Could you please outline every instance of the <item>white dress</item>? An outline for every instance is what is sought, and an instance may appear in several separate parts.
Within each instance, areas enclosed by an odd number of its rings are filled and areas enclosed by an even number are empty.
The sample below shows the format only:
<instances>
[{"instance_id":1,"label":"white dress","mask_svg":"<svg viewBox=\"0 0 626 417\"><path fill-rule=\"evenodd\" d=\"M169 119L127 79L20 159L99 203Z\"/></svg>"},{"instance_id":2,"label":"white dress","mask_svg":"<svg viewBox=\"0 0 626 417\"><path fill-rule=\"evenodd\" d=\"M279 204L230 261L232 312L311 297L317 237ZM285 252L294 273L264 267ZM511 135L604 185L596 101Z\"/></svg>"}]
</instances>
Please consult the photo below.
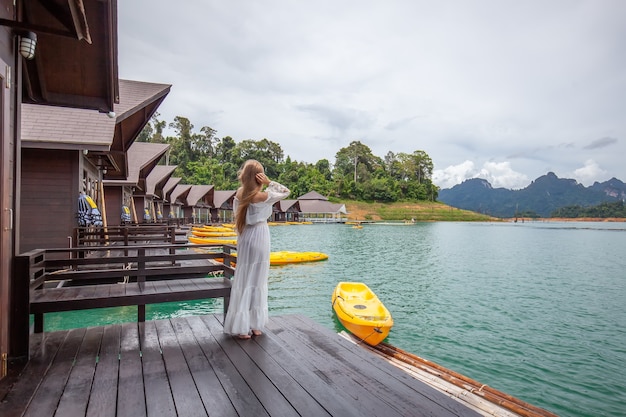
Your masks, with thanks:
<instances>
[{"instance_id":1,"label":"white dress","mask_svg":"<svg viewBox=\"0 0 626 417\"><path fill-rule=\"evenodd\" d=\"M224 324L224 333L232 335L244 335L249 334L251 329L258 330L263 330L268 320L268 285L270 246L270 235L267 220L272 213L272 207L274 203L288 196L291 191L277 182L272 181L265 190L269 196L264 202L252 203L248 206L246 218L246 225L243 232L238 236L236 265L227 313ZM235 214L240 203L236 197L233 204Z\"/></svg>"}]
</instances>

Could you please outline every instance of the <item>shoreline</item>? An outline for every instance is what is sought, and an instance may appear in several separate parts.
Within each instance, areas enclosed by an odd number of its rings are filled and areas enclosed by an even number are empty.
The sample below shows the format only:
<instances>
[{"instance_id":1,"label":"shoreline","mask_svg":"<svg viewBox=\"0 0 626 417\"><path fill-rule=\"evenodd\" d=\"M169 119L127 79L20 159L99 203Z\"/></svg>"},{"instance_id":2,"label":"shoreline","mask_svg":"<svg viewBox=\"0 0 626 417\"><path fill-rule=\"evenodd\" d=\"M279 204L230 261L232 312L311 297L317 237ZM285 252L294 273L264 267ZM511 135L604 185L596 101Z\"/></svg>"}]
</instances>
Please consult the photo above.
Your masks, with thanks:
<instances>
[{"instance_id":1,"label":"shoreline","mask_svg":"<svg viewBox=\"0 0 626 417\"><path fill-rule=\"evenodd\" d=\"M520 222L626 222L626 218L595 218L591 217L571 218L526 218L518 217L517 219L513 218L503 219L504 221L515 222L515 221Z\"/></svg>"}]
</instances>

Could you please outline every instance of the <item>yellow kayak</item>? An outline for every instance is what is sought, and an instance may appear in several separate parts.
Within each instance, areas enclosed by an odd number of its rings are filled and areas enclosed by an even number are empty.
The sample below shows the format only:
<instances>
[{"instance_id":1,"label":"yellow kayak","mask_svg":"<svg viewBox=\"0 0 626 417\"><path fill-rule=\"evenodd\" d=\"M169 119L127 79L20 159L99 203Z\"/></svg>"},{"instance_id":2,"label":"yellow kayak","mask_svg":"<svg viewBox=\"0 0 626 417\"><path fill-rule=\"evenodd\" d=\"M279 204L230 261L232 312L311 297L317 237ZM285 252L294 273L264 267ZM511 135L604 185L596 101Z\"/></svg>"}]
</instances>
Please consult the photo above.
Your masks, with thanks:
<instances>
[{"instance_id":1,"label":"yellow kayak","mask_svg":"<svg viewBox=\"0 0 626 417\"><path fill-rule=\"evenodd\" d=\"M192 236L188 236L188 241L195 244L227 244L236 245L238 240L234 239L224 239L205 237Z\"/></svg>"},{"instance_id":2,"label":"yellow kayak","mask_svg":"<svg viewBox=\"0 0 626 417\"><path fill-rule=\"evenodd\" d=\"M195 236L200 237L230 237L237 236L237 233L231 230L232 231L210 231L192 230L192 234Z\"/></svg>"},{"instance_id":3,"label":"yellow kayak","mask_svg":"<svg viewBox=\"0 0 626 417\"><path fill-rule=\"evenodd\" d=\"M276 252L270 252L270 265L281 265L293 263L312 262L324 260L328 259L328 255L323 253L317 252L305 252L283 251ZM223 262L222 258L215 259L219 262ZM236 253L231 254L236 256Z\"/></svg>"},{"instance_id":4,"label":"yellow kayak","mask_svg":"<svg viewBox=\"0 0 626 417\"><path fill-rule=\"evenodd\" d=\"M320 252L306 252L284 251L280 251L276 252L270 252L270 265L279 265L293 263L308 262L312 262L324 260L328 259L328 255Z\"/></svg>"},{"instance_id":5,"label":"yellow kayak","mask_svg":"<svg viewBox=\"0 0 626 417\"><path fill-rule=\"evenodd\" d=\"M192 227L192 231L207 232L234 232L234 229L229 227L215 226L208 226L204 225L206 226L196 227Z\"/></svg>"},{"instance_id":6,"label":"yellow kayak","mask_svg":"<svg viewBox=\"0 0 626 417\"><path fill-rule=\"evenodd\" d=\"M336 287L332 296L332 303L333 309L339 320L346 329L369 345L374 346L383 341L387 336L393 324L393 320L389 311L370 288L366 284L359 282L340 282Z\"/></svg>"}]
</instances>

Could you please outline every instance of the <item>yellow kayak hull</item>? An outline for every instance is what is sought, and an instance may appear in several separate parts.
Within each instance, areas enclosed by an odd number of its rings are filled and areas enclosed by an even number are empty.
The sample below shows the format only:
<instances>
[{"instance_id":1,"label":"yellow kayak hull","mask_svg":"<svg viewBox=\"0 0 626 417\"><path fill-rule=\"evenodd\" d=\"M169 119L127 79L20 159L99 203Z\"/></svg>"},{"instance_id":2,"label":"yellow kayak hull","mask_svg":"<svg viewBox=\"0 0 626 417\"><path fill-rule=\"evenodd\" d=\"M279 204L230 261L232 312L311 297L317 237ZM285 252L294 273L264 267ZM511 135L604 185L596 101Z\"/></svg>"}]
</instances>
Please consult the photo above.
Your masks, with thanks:
<instances>
[{"instance_id":1,"label":"yellow kayak hull","mask_svg":"<svg viewBox=\"0 0 626 417\"><path fill-rule=\"evenodd\" d=\"M280 265L294 263L309 262L313 262L320 261L328 259L328 255L320 252L306 252L284 251L280 251L276 252L270 252L270 265Z\"/></svg>"},{"instance_id":2,"label":"yellow kayak hull","mask_svg":"<svg viewBox=\"0 0 626 417\"><path fill-rule=\"evenodd\" d=\"M393 325L393 320L389 311L370 288L366 284L359 282L340 282L336 287L332 296L332 303L333 309L339 320L346 329L369 345L374 346L383 341L388 335Z\"/></svg>"},{"instance_id":3,"label":"yellow kayak hull","mask_svg":"<svg viewBox=\"0 0 626 417\"><path fill-rule=\"evenodd\" d=\"M195 244L227 244L236 245L238 240L234 239L223 239L206 237L188 236L188 241Z\"/></svg>"},{"instance_id":4,"label":"yellow kayak hull","mask_svg":"<svg viewBox=\"0 0 626 417\"><path fill-rule=\"evenodd\" d=\"M232 230L227 232L223 231L219 232L214 231L194 230L192 230L192 234L197 237L232 237L237 236L237 233L233 231Z\"/></svg>"},{"instance_id":5,"label":"yellow kayak hull","mask_svg":"<svg viewBox=\"0 0 626 417\"><path fill-rule=\"evenodd\" d=\"M192 227L192 231L209 232L234 232L234 228L230 227L214 226L208 226L204 225L206 226L196 227Z\"/></svg>"},{"instance_id":6,"label":"yellow kayak hull","mask_svg":"<svg viewBox=\"0 0 626 417\"><path fill-rule=\"evenodd\" d=\"M288 264L292 263L313 262L324 260L328 259L328 255L320 252L304 252L282 251L276 252L270 252L270 265L274 266ZM218 258L217 261L222 263L223 259L222 258ZM236 253L231 254L236 256Z\"/></svg>"}]
</instances>

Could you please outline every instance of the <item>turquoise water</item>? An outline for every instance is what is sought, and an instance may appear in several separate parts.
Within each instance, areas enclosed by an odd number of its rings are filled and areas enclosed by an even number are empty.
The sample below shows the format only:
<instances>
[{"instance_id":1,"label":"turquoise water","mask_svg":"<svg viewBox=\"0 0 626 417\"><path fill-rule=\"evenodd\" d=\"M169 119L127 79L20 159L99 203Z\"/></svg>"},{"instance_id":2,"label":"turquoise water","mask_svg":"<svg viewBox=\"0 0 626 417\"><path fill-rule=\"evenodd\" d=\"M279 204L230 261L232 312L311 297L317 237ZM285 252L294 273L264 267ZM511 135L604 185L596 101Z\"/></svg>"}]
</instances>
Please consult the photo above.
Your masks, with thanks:
<instances>
[{"instance_id":1,"label":"turquoise water","mask_svg":"<svg viewBox=\"0 0 626 417\"><path fill-rule=\"evenodd\" d=\"M626 383L622 377L626 358L626 223L454 223L442 222L411 225L366 224L362 230L343 225L276 226L271 228L272 250L320 251L329 254L329 259L322 262L272 267L270 273L270 314L303 314L332 329L342 330L332 312L330 301L332 291L338 281L362 281L372 288L392 313L395 323L387 342L562 416L617 416L626 414ZM46 330L136 320L136 308L118 308L50 315L46 316ZM147 307L149 319L223 311L219 300Z\"/></svg>"}]
</instances>

